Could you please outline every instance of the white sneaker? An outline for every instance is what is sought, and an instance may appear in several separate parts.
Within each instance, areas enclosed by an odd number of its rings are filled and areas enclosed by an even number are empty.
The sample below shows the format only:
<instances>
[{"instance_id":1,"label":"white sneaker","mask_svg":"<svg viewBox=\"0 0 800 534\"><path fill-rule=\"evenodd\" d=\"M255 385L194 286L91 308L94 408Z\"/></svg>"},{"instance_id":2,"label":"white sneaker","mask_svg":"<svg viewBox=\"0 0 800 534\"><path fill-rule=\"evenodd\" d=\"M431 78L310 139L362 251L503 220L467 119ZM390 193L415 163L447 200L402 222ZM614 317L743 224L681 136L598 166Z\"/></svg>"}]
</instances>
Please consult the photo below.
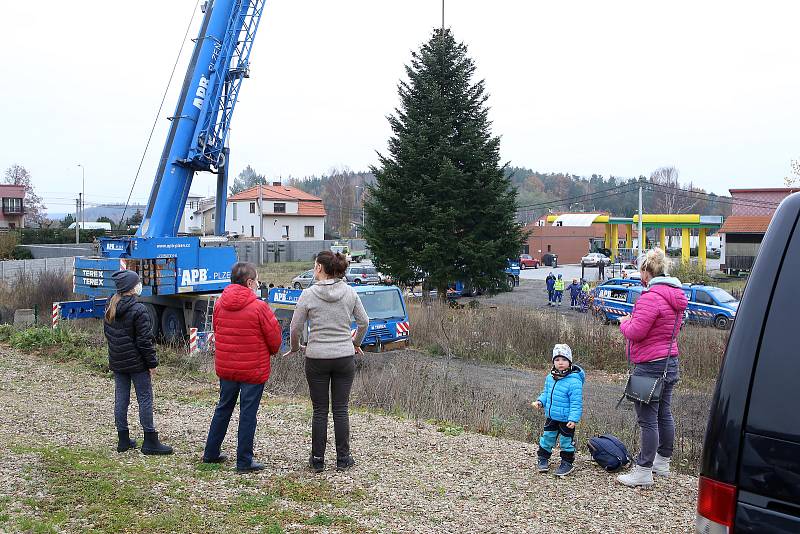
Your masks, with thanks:
<instances>
[{"instance_id":1,"label":"white sneaker","mask_svg":"<svg viewBox=\"0 0 800 534\"><path fill-rule=\"evenodd\" d=\"M617 476L617 481L626 486L631 487L649 487L654 484L653 473L653 469L640 466L635 463L630 472L626 474Z\"/></svg>"},{"instance_id":2,"label":"white sneaker","mask_svg":"<svg viewBox=\"0 0 800 534\"><path fill-rule=\"evenodd\" d=\"M671 458L662 456L657 453L654 460L652 468L653 474L665 477L669 477L670 471L670 464Z\"/></svg>"}]
</instances>

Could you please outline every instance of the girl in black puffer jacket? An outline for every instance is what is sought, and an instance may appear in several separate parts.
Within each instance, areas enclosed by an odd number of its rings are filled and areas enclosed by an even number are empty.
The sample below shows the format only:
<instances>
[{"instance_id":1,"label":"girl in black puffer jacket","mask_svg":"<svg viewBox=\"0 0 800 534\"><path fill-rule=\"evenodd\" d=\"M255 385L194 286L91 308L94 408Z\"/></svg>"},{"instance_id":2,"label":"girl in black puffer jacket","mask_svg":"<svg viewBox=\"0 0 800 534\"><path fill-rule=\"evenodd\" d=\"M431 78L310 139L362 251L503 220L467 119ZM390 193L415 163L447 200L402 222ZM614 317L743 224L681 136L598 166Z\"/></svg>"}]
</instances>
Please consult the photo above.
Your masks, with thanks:
<instances>
[{"instance_id":1,"label":"girl in black puffer jacket","mask_svg":"<svg viewBox=\"0 0 800 534\"><path fill-rule=\"evenodd\" d=\"M130 439L127 418L130 396L131 382L134 386L139 407L139 415L144 434L142 449L143 454L172 454L172 448L160 443L153 421L153 399L151 378L158 364L152 331L150 316L144 305L138 302L136 297L141 294L142 288L141 280L136 272L128 270L120 270L112 275L117 291L108 302L105 314L104 332L109 348L109 368L114 372L115 382L115 421L119 440L117 451L122 452L137 446L135 440Z\"/></svg>"}]
</instances>

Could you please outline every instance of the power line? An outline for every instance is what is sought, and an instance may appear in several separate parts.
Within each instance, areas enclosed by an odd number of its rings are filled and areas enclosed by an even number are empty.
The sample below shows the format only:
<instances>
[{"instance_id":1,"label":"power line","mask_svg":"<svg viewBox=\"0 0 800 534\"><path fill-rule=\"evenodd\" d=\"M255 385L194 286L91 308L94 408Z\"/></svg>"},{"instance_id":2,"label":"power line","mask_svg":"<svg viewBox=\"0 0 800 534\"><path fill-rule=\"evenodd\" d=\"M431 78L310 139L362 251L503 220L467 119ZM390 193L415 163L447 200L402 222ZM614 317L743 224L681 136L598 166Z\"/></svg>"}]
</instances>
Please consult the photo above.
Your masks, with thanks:
<instances>
[{"instance_id":1,"label":"power line","mask_svg":"<svg viewBox=\"0 0 800 534\"><path fill-rule=\"evenodd\" d=\"M616 194L622 194L627 193L639 187L640 182L630 182L619 186L596 191L590 193L535 203L516 207L518 211L523 211L541 207L549 207L562 205L568 202L572 203L577 202L592 200L599 198L605 198L604 193L618 191L621 189L626 189Z\"/></svg>"}]
</instances>

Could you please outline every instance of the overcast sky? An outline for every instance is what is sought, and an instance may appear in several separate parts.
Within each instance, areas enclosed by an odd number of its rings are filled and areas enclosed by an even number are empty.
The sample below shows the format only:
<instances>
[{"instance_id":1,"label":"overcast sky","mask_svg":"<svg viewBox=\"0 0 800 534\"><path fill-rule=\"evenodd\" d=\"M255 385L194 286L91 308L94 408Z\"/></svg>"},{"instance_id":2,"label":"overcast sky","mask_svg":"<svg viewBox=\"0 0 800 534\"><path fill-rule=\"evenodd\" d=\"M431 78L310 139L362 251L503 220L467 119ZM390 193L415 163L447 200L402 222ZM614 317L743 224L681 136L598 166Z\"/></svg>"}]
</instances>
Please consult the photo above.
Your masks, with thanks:
<instances>
[{"instance_id":1,"label":"overcast sky","mask_svg":"<svg viewBox=\"0 0 800 534\"><path fill-rule=\"evenodd\" d=\"M665 165L677 166L683 180L724 195L729 187L782 186L792 158L799 158L800 46L797 41L800 2L673 1L660 3L633 1L448 0L445 24L467 45L488 88L494 134L501 136L502 160L544 172L636 176ZM67 212L80 189L81 164L85 165L88 203L125 200L196 0L81 1L45 0L30 2L1 0L0 30L5 47L2 55L0 169L18 163L29 169L51 212ZM251 58L251 78L245 81L233 122L231 141L233 175L249 164L270 178L324 174L334 166L362 170L377 162L375 151L384 151L390 131L385 117L397 104L397 84L411 55L441 22L440 0L268 0ZM186 47L134 193L134 200L146 201L172 112L191 46ZM213 190L211 177L197 176L193 191L204 194ZM189 37L195 37L201 15L198 11Z\"/></svg>"}]
</instances>

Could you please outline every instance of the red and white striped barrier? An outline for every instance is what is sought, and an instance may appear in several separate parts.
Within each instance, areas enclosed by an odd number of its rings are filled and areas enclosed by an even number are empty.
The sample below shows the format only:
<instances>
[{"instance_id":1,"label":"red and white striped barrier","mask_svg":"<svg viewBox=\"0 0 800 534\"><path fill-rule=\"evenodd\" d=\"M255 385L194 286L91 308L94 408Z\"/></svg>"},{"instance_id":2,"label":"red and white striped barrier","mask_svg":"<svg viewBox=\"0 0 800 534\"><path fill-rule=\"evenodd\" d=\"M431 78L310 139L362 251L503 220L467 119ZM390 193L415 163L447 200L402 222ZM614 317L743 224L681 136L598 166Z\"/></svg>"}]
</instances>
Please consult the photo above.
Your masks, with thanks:
<instances>
[{"instance_id":1,"label":"red and white striped barrier","mask_svg":"<svg viewBox=\"0 0 800 534\"><path fill-rule=\"evenodd\" d=\"M58 327L60 318L60 303L52 303L52 328L55 329Z\"/></svg>"},{"instance_id":2,"label":"red and white striped barrier","mask_svg":"<svg viewBox=\"0 0 800 534\"><path fill-rule=\"evenodd\" d=\"M190 328L189 333L189 355L193 355L197 353L198 349L198 342L197 344L198 336L198 328Z\"/></svg>"},{"instance_id":3,"label":"red and white striped barrier","mask_svg":"<svg viewBox=\"0 0 800 534\"><path fill-rule=\"evenodd\" d=\"M410 323L408 322L398 322L396 325L396 335L399 336L406 336L409 334L410 330Z\"/></svg>"}]
</instances>

